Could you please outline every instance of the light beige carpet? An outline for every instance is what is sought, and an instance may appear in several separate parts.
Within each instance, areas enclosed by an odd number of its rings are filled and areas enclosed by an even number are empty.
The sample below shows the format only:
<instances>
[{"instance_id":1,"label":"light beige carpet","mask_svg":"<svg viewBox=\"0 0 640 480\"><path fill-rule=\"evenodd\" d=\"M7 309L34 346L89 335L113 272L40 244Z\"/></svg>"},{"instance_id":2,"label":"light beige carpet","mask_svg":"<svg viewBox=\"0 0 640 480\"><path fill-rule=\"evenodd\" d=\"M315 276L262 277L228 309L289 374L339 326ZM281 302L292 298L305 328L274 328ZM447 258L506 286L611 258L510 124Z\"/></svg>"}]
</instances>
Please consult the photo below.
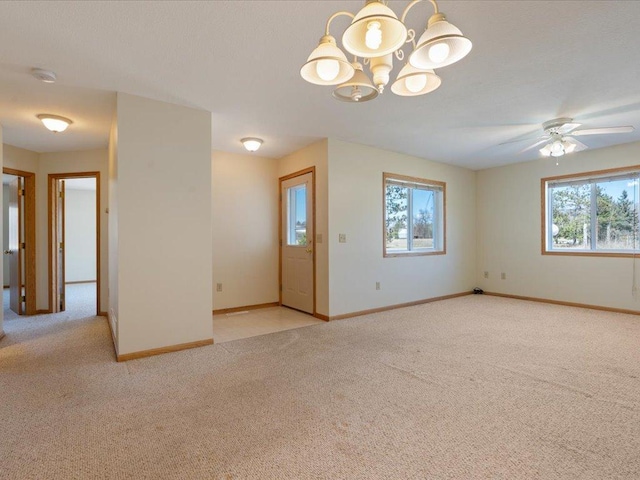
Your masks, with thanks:
<instances>
[{"instance_id":1,"label":"light beige carpet","mask_svg":"<svg viewBox=\"0 0 640 480\"><path fill-rule=\"evenodd\" d=\"M640 479L640 317L481 296L470 296L119 364L115 363L105 319L87 318L77 321L36 318L6 322L8 336L0 342L0 479L483 479Z\"/></svg>"}]
</instances>

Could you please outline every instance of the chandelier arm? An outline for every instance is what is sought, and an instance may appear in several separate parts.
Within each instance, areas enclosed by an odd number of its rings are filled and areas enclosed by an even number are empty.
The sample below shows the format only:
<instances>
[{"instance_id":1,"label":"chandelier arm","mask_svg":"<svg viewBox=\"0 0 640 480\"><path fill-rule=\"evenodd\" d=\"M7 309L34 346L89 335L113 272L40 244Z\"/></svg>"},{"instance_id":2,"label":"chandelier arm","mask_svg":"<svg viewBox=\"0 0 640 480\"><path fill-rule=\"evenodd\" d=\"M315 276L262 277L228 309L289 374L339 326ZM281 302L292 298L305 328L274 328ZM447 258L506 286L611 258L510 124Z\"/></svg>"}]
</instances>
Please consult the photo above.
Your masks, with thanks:
<instances>
[{"instance_id":1,"label":"chandelier arm","mask_svg":"<svg viewBox=\"0 0 640 480\"><path fill-rule=\"evenodd\" d=\"M419 3L427 0L413 0L405 9L403 13L401 18L401 22L404 23L407 15L410 9L418 3ZM428 0L433 6L435 11L435 15L439 13L438 4L437 6L436 0Z\"/></svg>"},{"instance_id":2,"label":"chandelier arm","mask_svg":"<svg viewBox=\"0 0 640 480\"><path fill-rule=\"evenodd\" d=\"M336 18L339 16L348 16L353 19L355 15L347 11L340 11L335 13L328 19L326 24L325 35L329 35L330 27L331 22Z\"/></svg>"}]
</instances>

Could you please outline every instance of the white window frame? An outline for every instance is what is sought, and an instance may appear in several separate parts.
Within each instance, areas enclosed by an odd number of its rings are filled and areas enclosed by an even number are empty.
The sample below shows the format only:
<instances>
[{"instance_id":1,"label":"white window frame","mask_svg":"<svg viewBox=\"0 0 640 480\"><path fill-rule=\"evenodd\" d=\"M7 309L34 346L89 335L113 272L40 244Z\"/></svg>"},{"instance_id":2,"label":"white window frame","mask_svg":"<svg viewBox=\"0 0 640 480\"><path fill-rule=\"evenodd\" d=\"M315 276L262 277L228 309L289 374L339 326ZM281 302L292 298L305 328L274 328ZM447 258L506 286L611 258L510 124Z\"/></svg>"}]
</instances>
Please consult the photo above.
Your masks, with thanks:
<instances>
[{"instance_id":1,"label":"white window frame","mask_svg":"<svg viewBox=\"0 0 640 480\"><path fill-rule=\"evenodd\" d=\"M400 257L434 255L446 255L446 183L444 182L396 174L383 172L383 215L382 219L383 233L383 257ZM387 211L387 185L397 185L411 189L407 199L407 211L408 215L407 228L407 250L401 251L387 248L387 229L386 225ZM413 196L411 190L415 189L434 191L433 248L413 248Z\"/></svg>"},{"instance_id":2,"label":"white window frame","mask_svg":"<svg viewBox=\"0 0 640 480\"><path fill-rule=\"evenodd\" d=\"M598 223L597 214L597 201L596 184L606 181L629 180L640 181L640 166L627 167L545 178L541 179L542 203L542 255L549 255L623 257L634 257L640 254L640 244L633 250L618 250L598 248L597 243L598 234L597 227ZM552 188L590 184L590 244L588 249L563 249L553 248L553 234L552 230L553 214L553 205ZM635 215L640 225L640 209Z\"/></svg>"}]
</instances>

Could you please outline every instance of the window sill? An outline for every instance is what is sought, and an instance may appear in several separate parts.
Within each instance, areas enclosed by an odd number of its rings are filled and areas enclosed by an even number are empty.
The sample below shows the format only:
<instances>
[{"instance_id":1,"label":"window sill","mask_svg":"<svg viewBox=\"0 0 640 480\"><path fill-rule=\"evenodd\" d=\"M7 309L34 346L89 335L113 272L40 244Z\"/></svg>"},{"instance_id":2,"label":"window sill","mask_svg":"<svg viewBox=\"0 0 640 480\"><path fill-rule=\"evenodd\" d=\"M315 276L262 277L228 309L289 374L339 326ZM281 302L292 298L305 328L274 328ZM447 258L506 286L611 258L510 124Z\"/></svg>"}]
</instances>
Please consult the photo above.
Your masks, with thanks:
<instances>
[{"instance_id":1,"label":"window sill","mask_svg":"<svg viewBox=\"0 0 640 480\"><path fill-rule=\"evenodd\" d=\"M640 256L640 251L636 252L604 251L590 251L586 250L564 251L556 251L558 250L549 251L543 250L541 255L562 256L572 256L595 257L603 257L632 258Z\"/></svg>"},{"instance_id":2,"label":"window sill","mask_svg":"<svg viewBox=\"0 0 640 480\"><path fill-rule=\"evenodd\" d=\"M437 251L419 251L397 252L383 252L383 258L405 257L424 256L442 255L446 254L446 250L441 250Z\"/></svg>"}]
</instances>

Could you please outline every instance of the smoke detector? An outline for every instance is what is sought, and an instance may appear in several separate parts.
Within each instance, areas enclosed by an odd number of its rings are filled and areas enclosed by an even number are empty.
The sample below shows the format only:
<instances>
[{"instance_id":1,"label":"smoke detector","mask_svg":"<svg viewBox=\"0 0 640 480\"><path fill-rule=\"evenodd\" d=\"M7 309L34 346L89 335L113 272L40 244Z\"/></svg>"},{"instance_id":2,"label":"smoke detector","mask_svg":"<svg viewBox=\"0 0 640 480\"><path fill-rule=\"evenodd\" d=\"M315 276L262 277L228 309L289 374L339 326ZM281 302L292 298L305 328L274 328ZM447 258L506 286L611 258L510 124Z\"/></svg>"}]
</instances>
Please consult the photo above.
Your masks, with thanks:
<instances>
[{"instance_id":1,"label":"smoke detector","mask_svg":"<svg viewBox=\"0 0 640 480\"><path fill-rule=\"evenodd\" d=\"M43 82L48 83L54 83L57 77L55 72L38 68L32 68L31 74L37 79Z\"/></svg>"}]
</instances>

